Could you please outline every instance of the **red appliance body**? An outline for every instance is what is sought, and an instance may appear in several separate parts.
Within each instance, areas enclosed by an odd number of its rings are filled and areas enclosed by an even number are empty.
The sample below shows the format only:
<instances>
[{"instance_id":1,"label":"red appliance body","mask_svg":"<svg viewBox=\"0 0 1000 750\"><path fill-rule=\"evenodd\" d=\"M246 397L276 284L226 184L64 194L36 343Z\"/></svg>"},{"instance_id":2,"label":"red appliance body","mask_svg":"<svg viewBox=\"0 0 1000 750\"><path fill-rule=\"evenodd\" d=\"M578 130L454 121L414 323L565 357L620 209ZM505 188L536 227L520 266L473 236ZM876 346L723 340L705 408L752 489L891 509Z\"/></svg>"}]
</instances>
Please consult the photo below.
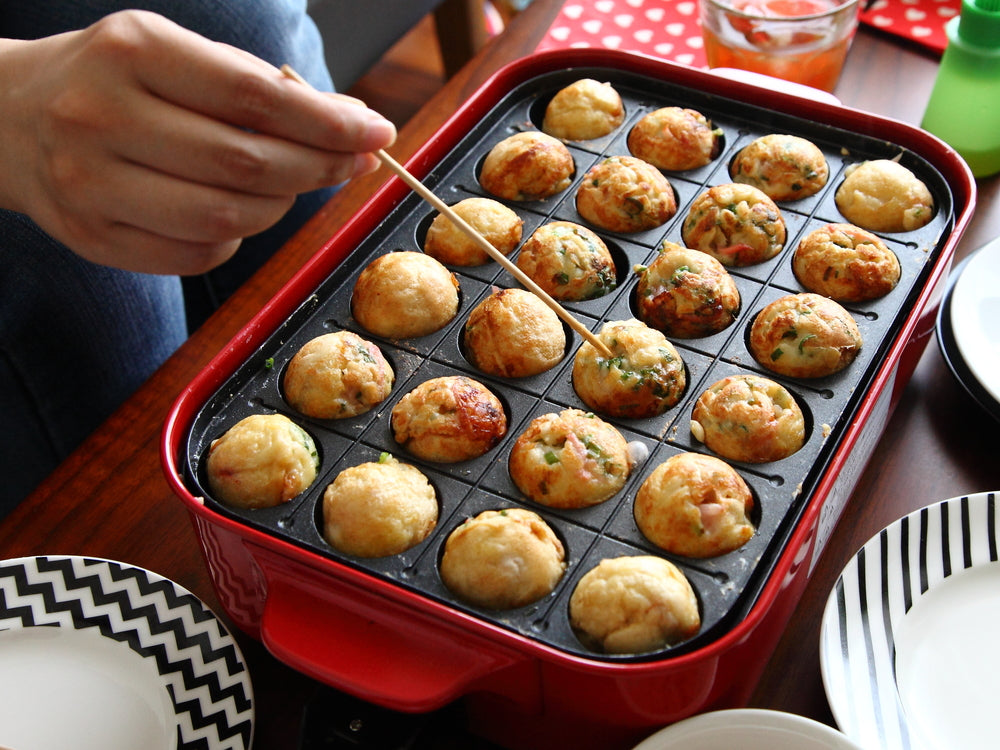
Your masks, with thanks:
<instances>
[{"instance_id":1,"label":"red appliance body","mask_svg":"<svg viewBox=\"0 0 1000 750\"><path fill-rule=\"evenodd\" d=\"M410 192L395 177L281 290L178 398L163 431L162 456L166 477L190 513L222 606L235 625L262 641L278 659L322 682L388 708L409 712L431 711L462 697L467 703L474 730L508 747L627 747L659 727L700 712L745 705L799 598L817 559L927 342L955 247L972 213L976 186L965 164L938 139L914 127L854 110L806 100L656 60L611 51L573 50L538 54L503 68L474 95L406 165L420 179L427 176L460 138L516 86L548 72L603 66L670 81L674 84L887 141L922 156L941 174L953 200L953 222L940 240L937 257L898 323L862 398L853 410L753 603L734 625L695 650L645 661L610 661L565 651L271 534L221 512L193 491L185 469L188 434L195 417L213 395L270 334L284 322Z\"/></svg>"}]
</instances>

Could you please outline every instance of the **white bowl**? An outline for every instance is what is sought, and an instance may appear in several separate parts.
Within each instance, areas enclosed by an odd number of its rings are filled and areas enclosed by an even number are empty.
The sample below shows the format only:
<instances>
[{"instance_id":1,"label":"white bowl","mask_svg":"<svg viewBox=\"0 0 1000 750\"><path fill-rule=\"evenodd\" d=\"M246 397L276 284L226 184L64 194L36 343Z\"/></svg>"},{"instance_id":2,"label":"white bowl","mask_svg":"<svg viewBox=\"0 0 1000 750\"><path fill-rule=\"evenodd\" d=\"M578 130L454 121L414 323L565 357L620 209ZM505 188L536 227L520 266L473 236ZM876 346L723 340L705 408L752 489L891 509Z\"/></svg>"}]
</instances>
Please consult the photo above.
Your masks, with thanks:
<instances>
[{"instance_id":1,"label":"white bowl","mask_svg":"<svg viewBox=\"0 0 1000 750\"><path fill-rule=\"evenodd\" d=\"M843 734L829 726L795 714L759 709L732 709L697 715L664 728L637 745L633 750L731 750L851 750L862 750Z\"/></svg>"}]
</instances>

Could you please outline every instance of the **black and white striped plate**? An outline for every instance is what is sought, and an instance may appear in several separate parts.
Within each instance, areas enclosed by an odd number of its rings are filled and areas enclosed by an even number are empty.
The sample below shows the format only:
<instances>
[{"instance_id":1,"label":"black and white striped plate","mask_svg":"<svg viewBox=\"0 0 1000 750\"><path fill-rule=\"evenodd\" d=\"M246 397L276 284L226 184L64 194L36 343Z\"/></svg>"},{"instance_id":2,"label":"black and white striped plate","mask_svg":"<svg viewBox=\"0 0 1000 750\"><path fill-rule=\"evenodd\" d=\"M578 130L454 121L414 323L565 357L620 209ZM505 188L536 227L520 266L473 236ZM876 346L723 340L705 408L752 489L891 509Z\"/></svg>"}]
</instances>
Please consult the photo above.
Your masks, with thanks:
<instances>
[{"instance_id":1,"label":"black and white striped plate","mask_svg":"<svg viewBox=\"0 0 1000 750\"><path fill-rule=\"evenodd\" d=\"M861 746L886 750L995 749L1000 741L996 720L1000 648L996 630L1000 617L1000 520L997 515L999 494L990 492L949 499L921 509L889 525L864 545L842 572L828 600L822 623L820 650L824 688L840 730Z\"/></svg>"},{"instance_id":2,"label":"black and white striped plate","mask_svg":"<svg viewBox=\"0 0 1000 750\"><path fill-rule=\"evenodd\" d=\"M249 750L254 724L252 686L243 656L226 628L198 598L173 582L147 570L113 561L73 556L48 556L0 560L0 748L142 748L146 750Z\"/></svg>"}]
</instances>

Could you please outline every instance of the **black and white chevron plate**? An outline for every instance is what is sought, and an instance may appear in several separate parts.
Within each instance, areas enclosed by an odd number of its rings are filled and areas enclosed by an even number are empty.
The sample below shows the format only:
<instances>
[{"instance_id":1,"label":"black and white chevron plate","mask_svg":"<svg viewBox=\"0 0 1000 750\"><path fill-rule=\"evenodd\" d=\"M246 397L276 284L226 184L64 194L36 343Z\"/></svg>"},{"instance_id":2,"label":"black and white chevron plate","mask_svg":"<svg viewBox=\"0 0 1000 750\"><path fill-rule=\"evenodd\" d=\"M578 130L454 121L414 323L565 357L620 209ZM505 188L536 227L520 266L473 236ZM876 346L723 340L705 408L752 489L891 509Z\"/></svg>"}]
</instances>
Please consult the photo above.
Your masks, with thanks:
<instances>
[{"instance_id":1,"label":"black and white chevron plate","mask_svg":"<svg viewBox=\"0 0 1000 750\"><path fill-rule=\"evenodd\" d=\"M1000 615L1000 520L997 513L1000 493L990 492L954 498L933 504L894 522L868 541L846 566L829 597L822 621L820 653L824 686L833 714L841 730L861 746L880 750L969 750L997 748L1000 738L995 718L1000 670L1000 641L995 634Z\"/></svg>"},{"instance_id":2,"label":"black and white chevron plate","mask_svg":"<svg viewBox=\"0 0 1000 750\"><path fill-rule=\"evenodd\" d=\"M176 747L185 750L248 750L251 746L254 721L252 686L249 674L238 645L215 615L193 594L158 574L120 562L73 556L43 556L0 561L0 647L18 640L4 637L4 631L49 627L100 633L103 637L126 645L137 655L143 671L157 674L176 721Z\"/></svg>"}]
</instances>

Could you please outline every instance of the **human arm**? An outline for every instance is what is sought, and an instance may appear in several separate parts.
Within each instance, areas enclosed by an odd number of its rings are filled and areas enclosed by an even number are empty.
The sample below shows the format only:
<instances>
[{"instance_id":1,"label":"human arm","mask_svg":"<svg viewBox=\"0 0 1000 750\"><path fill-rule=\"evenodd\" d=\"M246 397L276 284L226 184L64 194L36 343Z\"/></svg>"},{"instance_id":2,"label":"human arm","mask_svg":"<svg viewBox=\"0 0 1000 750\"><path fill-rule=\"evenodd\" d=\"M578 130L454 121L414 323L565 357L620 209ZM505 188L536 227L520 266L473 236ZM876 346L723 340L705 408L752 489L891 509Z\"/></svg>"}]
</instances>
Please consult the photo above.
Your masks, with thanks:
<instances>
[{"instance_id":1,"label":"human arm","mask_svg":"<svg viewBox=\"0 0 1000 750\"><path fill-rule=\"evenodd\" d=\"M240 239L270 226L284 214L298 193L337 183L379 166L371 151L390 145L396 134L391 124L353 100L315 92L284 77L276 68L235 48L215 43L148 12L126 11L106 18L87 29L33 41L0 40L0 204L28 215L44 230L83 257L102 264L152 273L199 273L224 261L237 249Z\"/></svg>"}]
</instances>

